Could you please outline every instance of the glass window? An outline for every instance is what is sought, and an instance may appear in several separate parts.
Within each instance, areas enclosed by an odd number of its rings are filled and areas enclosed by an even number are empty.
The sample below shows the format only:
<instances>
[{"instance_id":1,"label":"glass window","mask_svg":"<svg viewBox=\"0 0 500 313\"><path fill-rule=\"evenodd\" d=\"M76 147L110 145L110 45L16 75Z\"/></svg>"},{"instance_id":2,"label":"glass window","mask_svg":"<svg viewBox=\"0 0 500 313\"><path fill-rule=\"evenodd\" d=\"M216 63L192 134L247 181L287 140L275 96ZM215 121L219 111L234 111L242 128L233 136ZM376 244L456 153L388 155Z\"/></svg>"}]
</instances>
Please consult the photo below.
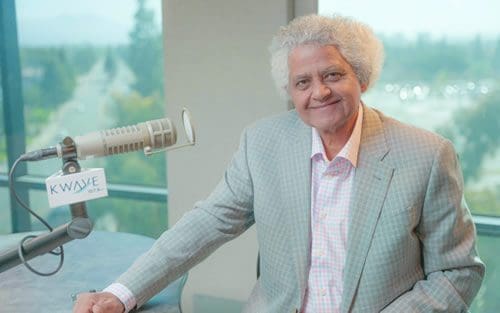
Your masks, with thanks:
<instances>
[{"instance_id":1,"label":"glass window","mask_svg":"<svg viewBox=\"0 0 500 313\"><path fill-rule=\"evenodd\" d=\"M370 25L383 41L386 53L385 65L378 83L362 97L367 105L379 108L384 112L401 120L439 133L453 141L460 158L466 186L466 198L473 214L500 215L500 128L500 110L498 105L500 99L500 27L496 14L500 8L500 3L484 0L472 2L447 0L438 2L427 0L410 3L392 0L372 2L364 1L324 1L318 3L319 13L325 15L336 13L354 17ZM388 8L396 14L386 14Z\"/></svg>"},{"instance_id":2,"label":"glass window","mask_svg":"<svg viewBox=\"0 0 500 313\"><path fill-rule=\"evenodd\" d=\"M163 60L161 21L161 0L129 0L68 2L63 0L51 0L42 2L17 0L18 24L27 144L27 151L54 145L67 136L75 136L98 130L136 124L148 120L164 117ZM105 167L109 182L166 186L165 156L146 160L139 152L124 157L118 156L81 162L83 167ZM45 162L29 163L29 174L47 176L60 169L60 160L52 160Z\"/></svg>"},{"instance_id":3,"label":"glass window","mask_svg":"<svg viewBox=\"0 0 500 313\"><path fill-rule=\"evenodd\" d=\"M26 131L26 150L33 150L55 145L67 136L73 137L95 131L134 124L145 121L164 117L163 62L163 46L161 22L161 0L124 0L69 2L62 0L33 1L17 0L16 6ZM89 204L89 215L95 214L97 229L129 231L155 236L166 228L166 204L143 201L120 200L109 198L95 201ZM108 182L121 184L166 187L166 173L165 154L160 154L146 158L142 152L138 152L109 157L80 161L83 168L101 167L105 169ZM48 208L45 192L31 191L30 203L37 212L52 220L62 214L63 208L52 210ZM28 164L28 174L46 177L55 173L61 169L61 160L53 159ZM5 145L2 138L0 145L0 172L4 167ZM32 218L32 222L37 230L42 226ZM68 214L63 220L58 219L62 224L70 219Z\"/></svg>"},{"instance_id":4,"label":"glass window","mask_svg":"<svg viewBox=\"0 0 500 313\"><path fill-rule=\"evenodd\" d=\"M439 133L453 141L459 155L464 175L466 199L473 213L500 216L500 110L498 104L500 100L500 28L496 14L500 8L500 3L483 0L465 2L449 0L439 1L423 0L411 3L392 0L369 1L335 1L319 0L318 5L320 14L327 15L337 13L354 17L370 25L383 41L386 53L385 65L379 82L362 97L367 105L379 108L387 114L401 120ZM478 236L478 250L487 268L485 280L471 308L472 312L496 312L500 306L500 301L497 295L500 287L498 253L499 237Z\"/></svg>"},{"instance_id":5,"label":"glass window","mask_svg":"<svg viewBox=\"0 0 500 313\"><path fill-rule=\"evenodd\" d=\"M486 275L482 285L471 307L471 312L497 312L500 307L500 299L498 296L498 291L500 287L500 279L497 278L500 276L500 264L498 261L498 248L500 245L500 237L479 236L478 249L481 257L487 266L486 271Z\"/></svg>"},{"instance_id":6,"label":"glass window","mask_svg":"<svg viewBox=\"0 0 500 313\"><path fill-rule=\"evenodd\" d=\"M168 227L168 217L165 203L125 199L119 199L111 197L107 197L86 202L89 216L93 223L93 230L115 231L135 233L157 238ZM71 217L69 206L58 207L54 209L50 209L48 205L47 195L45 191L33 190L29 194L32 205L31 209L43 218L54 228L70 221ZM37 219L32 217L32 226L33 230L46 230L45 226L40 223Z\"/></svg>"},{"instance_id":7,"label":"glass window","mask_svg":"<svg viewBox=\"0 0 500 313\"><path fill-rule=\"evenodd\" d=\"M7 157L6 142L6 138L3 111L3 99L2 78L0 74L0 173L7 173ZM1 69L1 63L0 65L0 71Z\"/></svg>"},{"instance_id":8,"label":"glass window","mask_svg":"<svg viewBox=\"0 0 500 313\"><path fill-rule=\"evenodd\" d=\"M9 189L7 188L0 188L0 234L6 234L11 232L11 212L9 208L10 206L10 196Z\"/></svg>"}]
</instances>

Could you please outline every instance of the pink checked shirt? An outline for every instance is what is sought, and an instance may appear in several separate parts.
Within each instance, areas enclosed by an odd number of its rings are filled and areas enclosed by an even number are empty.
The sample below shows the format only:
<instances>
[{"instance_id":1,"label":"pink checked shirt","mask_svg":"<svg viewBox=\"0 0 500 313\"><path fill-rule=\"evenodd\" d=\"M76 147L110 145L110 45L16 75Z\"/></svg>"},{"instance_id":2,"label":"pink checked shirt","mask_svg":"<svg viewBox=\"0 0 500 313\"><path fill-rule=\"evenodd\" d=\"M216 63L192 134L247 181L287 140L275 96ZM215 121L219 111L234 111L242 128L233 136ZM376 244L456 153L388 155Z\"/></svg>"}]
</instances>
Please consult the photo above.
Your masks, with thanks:
<instances>
[{"instance_id":1,"label":"pink checked shirt","mask_svg":"<svg viewBox=\"0 0 500 313\"><path fill-rule=\"evenodd\" d=\"M331 162L327 159L321 139L316 129L312 129L312 151L311 155L312 169L311 200L311 227L312 231L311 244L311 263L309 271L308 284L303 309L303 313L331 313L340 312L341 301L343 290L343 273L347 247L348 221L349 206L352 194L352 188L357 162L361 133L363 113L363 108L359 104L359 111L354 129L347 143Z\"/></svg>"}]
</instances>

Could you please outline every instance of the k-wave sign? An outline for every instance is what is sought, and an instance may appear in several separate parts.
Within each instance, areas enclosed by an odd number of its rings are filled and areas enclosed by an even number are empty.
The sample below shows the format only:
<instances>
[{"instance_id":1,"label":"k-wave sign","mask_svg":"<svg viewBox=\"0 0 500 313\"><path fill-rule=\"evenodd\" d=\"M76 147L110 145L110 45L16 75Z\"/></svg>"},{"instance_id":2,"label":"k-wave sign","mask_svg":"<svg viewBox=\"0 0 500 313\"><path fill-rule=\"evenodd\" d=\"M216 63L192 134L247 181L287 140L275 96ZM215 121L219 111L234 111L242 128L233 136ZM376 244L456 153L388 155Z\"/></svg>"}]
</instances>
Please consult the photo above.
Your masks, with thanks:
<instances>
[{"instance_id":1,"label":"k-wave sign","mask_svg":"<svg viewBox=\"0 0 500 313\"><path fill-rule=\"evenodd\" d=\"M105 197L108 195L107 185L105 176L104 169L100 168L92 168L90 169L82 169L81 172L72 174L64 175L60 172L47 178L46 183L49 205L52 208L59 206Z\"/></svg>"}]
</instances>

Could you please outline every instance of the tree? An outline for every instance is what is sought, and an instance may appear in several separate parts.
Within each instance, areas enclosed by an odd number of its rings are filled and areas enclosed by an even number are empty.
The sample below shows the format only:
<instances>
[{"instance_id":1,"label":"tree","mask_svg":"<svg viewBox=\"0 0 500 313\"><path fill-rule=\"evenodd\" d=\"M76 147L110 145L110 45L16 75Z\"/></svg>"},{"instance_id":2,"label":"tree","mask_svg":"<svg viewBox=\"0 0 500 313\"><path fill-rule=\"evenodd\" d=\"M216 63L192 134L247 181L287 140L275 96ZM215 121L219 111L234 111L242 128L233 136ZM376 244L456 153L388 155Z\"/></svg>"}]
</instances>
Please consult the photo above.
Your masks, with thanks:
<instances>
[{"instance_id":1,"label":"tree","mask_svg":"<svg viewBox=\"0 0 500 313\"><path fill-rule=\"evenodd\" d=\"M165 162L165 156L160 154L147 157L140 153L132 153L123 157L118 157L107 167L109 181L132 181L138 184L151 185L164 185L166 181ZM117 95L113 97L116 104L116 115L118 120L124 125L131 125L144 120L159 118L163 116L162 110L158 98L154 96L144 97L135 92L125 95ZM128 170L124 171L125 167Z\"/></svg>"},{"instance_id":2,"label":"tree","mask_svg":"<svg viewBox=\"0 0 500 313\"><path fill-rule=\"evenodd\" d=\"M162 203L142 201L134 201L110 198L108 202L100 201L93 202L89 209L90 215L97 219L102 217L106 214L111 214L118 223L118 230L138 233L156 238L168 227L167 203ZM108 182L132 182L137 185L166 186L165 154L158 154L147 157L141 152L117 155L107 160L106 169L106 174ZM162 116L162 108L156 95L145 97L136 92L125 95L115 95L116 109L115 114L122 125L130 125L142 121Z\"/></svg>"},{"instance_id":3,"label":"tree","mask_svg":"<svg viewBox=\"0 0 500 313\"><path fill-rule=\"evenodd\" d=\"M116 73L117 69L117 63L116 58L112 50L108 49L106 53L104 64L104 69L108 76L109 80L113 79Z\"/></svg>"},{"instance_id":4,"label":"tree","mask_svg":"<svg viewBox=\"0 0 500 313\"><path fill-rule=\"evenodd\" d=\"M500 108L498 104L500 101L500 90L496 90L481 100L473 107L461 110L455 113L454 121L453 125L459 125L460 135L453 134L449 128L443 132L450 134L453 139L457 142L459 135L461 138L459 152L465 181L476 178L483 162L486 156L494 154L500 147Z\"/></svg>"},{"instance_id":5,"label":"tree","mask_svg":"<svg viewBox=\"0 0 500 313\"><path fill-rule=\"evenodd\" d=\"M49 107L55 107L70 98L76 85L76 78L71 66L69 65L64 51L61 49L54 53L49 54L42 64L42 68L43 74L40 86L43 91L42 95L43 95L42 105Z\"/></svg>"},{"instance_id":6,"label":"tree","mask_svg":"<svg viewBox=\"0 0 500 313\"><path fill-rule=\"evenodd\" d=\"M495 49L493 53L492 60L492 67L493 75L497 77L498 78L500 78L500 37L498 37L496 42Z\"/></svg>"},{"instance_id":7,"label":"tree","mask_svg":"<svg viewBox=\"0 0 500 313\"><path fill-rule=\"evenodd\" d=\"M130 42L128 54L128 63L136 77L135 88L143 95L150 95L156 92L162 94L163 86L162 42L160 33L157 29L154 19L154 12L145 6L145 0L138 0L138 8L134 16L135 23L133 29L129 34Z\"/></svg>"},{"instance_id":8,"label":"tree","mask_svg":"<svg viewBox=\"0 0 500 313\"><path fill-rule=\"evenodd\" d=\"M475 79L483 79L487 76L489 76L491 71L489 61L489 56L485 51L483 41L479 33L470 44L472 48L468 66L467 76L471 77Z\"/></svg>"},{"instance_id":9,"label":"tree","mask_svg":"<svg viewBox=\"0 0 500 313\"><path fill-rule=\"evenodd\" d=\"M88 45L82 45L84 46L79 46L65 47L65 51L67 52L69 61L76 74L79 75L83 74L89 71L96 62L98 58L98 54L95 47Z\"/></svg>"}]
</instances>

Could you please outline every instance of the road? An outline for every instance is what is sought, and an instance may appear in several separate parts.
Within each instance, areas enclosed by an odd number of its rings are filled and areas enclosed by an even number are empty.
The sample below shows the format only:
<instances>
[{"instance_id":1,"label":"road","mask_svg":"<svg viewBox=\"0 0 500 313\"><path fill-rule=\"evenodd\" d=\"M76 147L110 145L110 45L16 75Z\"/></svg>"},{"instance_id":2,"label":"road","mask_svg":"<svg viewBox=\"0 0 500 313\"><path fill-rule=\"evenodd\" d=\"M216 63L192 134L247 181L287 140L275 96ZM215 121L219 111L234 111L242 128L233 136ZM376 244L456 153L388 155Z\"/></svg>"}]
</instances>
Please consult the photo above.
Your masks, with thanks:
<instances>
[{"instance_id":1,"label":"road","mask_svg":"<svg viewBox=\"0 0 500 313\"><path fill-rule=\"evenodd\" d=\"M52 114L46 126L39 135L31 140L27 150L29 151L49 146L53 146L67 136L75 136L98 130L117 126L113 116L114 106L113 95L127 93L134 79L133 74L123 61L118 61L116 75L110 80L104 69L104 60L99 60L86 75L80 77L79 79L72 98L61 105L57 111ZM29 163L29 174L48 176L59 170L61 166L60 160L49 160L41 162ZM82 162L82 166L90 167L97 166L104 166L105 159L98 159Z\"/></svg>"}]
</instances>

